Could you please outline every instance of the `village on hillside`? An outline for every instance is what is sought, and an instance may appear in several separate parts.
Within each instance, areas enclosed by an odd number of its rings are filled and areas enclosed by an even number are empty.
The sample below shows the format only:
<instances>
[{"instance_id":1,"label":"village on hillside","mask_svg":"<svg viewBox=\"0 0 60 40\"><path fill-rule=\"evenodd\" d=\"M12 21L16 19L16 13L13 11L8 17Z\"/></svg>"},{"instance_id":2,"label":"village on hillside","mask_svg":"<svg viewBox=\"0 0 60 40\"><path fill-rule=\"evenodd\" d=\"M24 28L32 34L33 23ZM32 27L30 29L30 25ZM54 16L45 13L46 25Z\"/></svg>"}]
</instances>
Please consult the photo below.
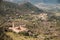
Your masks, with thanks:
<instances>
[{"instance_id":1,"label":"village on hillside","mask_svg":"<svg viewBox=\"0 0 60 40\"><path fill-rule=\"evenodd\" d=\"M32 21L33 19L32 19L30 21L28 19L24 19L24 16L22 15L22 18L21 19L14 19L14 20L10 20L10 21L8 21L8 25L11 25L8 27L8 30L11 30L6 32L13 32L17 34L21 33L21 32L26 33L24 35L26 35L26 36L32 36L32 37L40 38L41 37L42 40L44 40L45 38L46 34L48 38L47 39L50 38L52 35L53 37L58 37L60 34L59 34L59 31L56 31L57 28L56 28L56 24L58 23L56 21L49 21L49 19L48 19L48 14L45 13L40 13L39 15L31 15L31 14L27 14L28 16L31 16L31 18L33 17L34 18L35 18L34 21ZM37 20L39 20L38 22ZM29 27L29 26L31 26ZM42 34L44 34L42 35ZM49 35L51 35L49 36ZM44 36L43 36L44 35ZM43 38L44 37L44 38Z\"/></svg>"},{"instance_id":2,"label":"village on hillside","mask_svg":"<svg viewBox=\"0 0 60 40\"><path fill-rule=\"evenodd\" d=\"M39 2L39 6L41 7L37 7L37 5L33 4L33 1L35 2L35 0L30 0L32 1L31 2L27 0L24 0L20 2L19 0L13 0L15 2L11 2L12 0L0 0L0 40L60 40L60 16L59 12L60 14L59 4L57 5L59 6L55 5L56 6L52 5L51 6L49 5L45 5L47 4L43 5L45 3L41 3L41 5ZM36 0L38 2L40 1L38 1ZM49 0L45 0L47 1ZM57 8L58 6L59 8ZM17 1L19 2L16 2Z\"/></svg>"}]
</instances>

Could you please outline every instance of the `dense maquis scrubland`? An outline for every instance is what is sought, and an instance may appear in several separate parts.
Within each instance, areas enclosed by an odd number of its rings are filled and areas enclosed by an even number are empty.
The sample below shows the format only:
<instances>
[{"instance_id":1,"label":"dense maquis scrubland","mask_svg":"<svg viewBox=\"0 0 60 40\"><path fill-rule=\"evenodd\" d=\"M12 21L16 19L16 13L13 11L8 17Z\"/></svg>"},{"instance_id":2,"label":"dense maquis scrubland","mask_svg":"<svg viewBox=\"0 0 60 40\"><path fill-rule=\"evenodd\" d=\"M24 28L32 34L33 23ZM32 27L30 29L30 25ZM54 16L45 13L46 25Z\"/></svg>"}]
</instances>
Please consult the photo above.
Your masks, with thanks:
<instances>
[{"instance_id":1,"label":"dense maquis scrubland","mask_svg":"<svg viewBox=\"0 0 60 40\"><path fill-rule=\"evenodd\" d=\"M9 2L5 1L3 1L1 0L0 3L0 40L60 40L60 16L55 16L57 15L53 12L54 13L47 11L45 11L36 7L30 3L28 2L23 3L19 5L19 4Z\"/></svg>"}]
</instances>

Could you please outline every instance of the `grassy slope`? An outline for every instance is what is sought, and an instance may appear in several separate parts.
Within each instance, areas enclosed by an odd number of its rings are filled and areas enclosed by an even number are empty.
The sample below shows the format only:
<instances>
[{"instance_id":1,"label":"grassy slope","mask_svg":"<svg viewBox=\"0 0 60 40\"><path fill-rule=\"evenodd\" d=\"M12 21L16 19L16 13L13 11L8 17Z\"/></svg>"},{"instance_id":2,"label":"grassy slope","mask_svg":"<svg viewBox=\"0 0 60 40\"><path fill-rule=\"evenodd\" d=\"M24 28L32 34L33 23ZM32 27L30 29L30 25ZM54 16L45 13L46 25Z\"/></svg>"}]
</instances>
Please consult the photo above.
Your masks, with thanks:
<instances>
[{"instance_id":1,"label":"grassy slope","mask_svg":"<svg viewBox=\"0 0 60 40\"><path fill-rule=\"evenodd\" d=\"M37 39L32 37L20 35L10 32L5 33L10 36L13 40L37 40Z\"/></svg>"}]
</instances>

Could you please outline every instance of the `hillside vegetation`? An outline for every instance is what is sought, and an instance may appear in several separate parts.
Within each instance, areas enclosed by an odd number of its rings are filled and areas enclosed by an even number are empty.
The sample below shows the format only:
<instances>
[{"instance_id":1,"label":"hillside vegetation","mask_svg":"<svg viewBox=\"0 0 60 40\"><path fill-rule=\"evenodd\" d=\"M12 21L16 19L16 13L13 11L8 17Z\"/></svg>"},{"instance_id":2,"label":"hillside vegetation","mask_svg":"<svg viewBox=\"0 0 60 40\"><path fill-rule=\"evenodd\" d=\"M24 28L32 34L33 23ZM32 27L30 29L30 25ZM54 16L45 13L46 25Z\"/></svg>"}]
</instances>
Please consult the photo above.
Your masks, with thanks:
<instances>
[{"instance_id":1,"label":"hillside vegetation","mask_svg":"<svg viewBox=\"0 0 60 40\"><path fill-rule=\"evenodd\" d=\"M53 13L49 12L44 12L43 10L36 7L30 3L29 2L22 4L18 5L18 4L4 1L0 3L0 40L60 40L60 16L55 16ZM9 27L12 27L12 22L18 22L16 25L19 24L20 21L21 26L23 24L27 25L24 27L27 28L30 30L26 32L15 33L14 31L10 30L9 31Z\"/></svg>"}]
</instances>

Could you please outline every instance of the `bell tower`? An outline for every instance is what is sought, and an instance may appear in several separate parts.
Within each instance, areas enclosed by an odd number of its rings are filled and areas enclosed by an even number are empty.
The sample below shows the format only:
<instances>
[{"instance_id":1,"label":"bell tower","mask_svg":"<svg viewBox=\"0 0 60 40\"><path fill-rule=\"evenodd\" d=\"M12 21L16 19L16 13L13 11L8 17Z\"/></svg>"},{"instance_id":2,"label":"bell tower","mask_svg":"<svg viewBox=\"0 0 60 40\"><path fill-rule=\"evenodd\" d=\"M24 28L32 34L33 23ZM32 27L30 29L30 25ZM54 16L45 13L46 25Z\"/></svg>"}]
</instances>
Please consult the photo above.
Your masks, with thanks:
<instances>
[{"instance_id":1,"label":"bell tower","mask_svg":"<svg viewBox=\"0 0 60 40\"><path fill-rule=\"evenodd\" d=\"M12 22L12 27L14 27L14 22Z\"/></svg>"}]
</instances>

